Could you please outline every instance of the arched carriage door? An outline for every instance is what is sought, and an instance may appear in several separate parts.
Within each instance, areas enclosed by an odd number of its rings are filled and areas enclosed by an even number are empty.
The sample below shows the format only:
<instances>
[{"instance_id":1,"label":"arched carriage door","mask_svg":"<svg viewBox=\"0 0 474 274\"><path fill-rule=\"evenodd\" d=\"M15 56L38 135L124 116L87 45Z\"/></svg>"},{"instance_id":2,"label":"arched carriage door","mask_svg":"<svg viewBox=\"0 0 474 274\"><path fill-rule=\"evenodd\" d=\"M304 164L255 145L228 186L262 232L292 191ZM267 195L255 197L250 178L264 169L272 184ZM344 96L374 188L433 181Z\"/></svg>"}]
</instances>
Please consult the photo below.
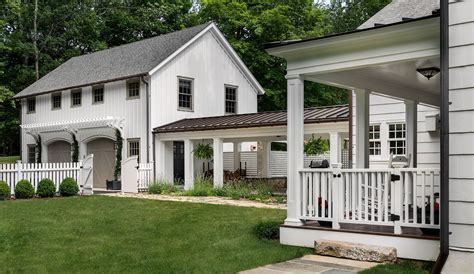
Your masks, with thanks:
<instances>
[{"instance_id":1,"label":"arched carriage door","mask_svg":"<svg viewBox=\"0 0 474 274\"><path fill-rule=\"evenodd\" d=\"M71 146L69 142L61 140L57 141L55 141L49 144L48 147L48 162L51 163L68 163L72 161Z\"/></svg>"},{"instance_id":2,"label":"arched carriage door","mask_svg":"<svg viewBox=\"0 0 474 274\"><path fill-rule=\"evenodd\" d=\"M97 188L106 189L106 180L114 180L115 152L115 145L114 141L108 138L101 138L103 137L94 139L87 143L87 155L94 154L93 167L93 187Z\"/></svg>"}]
</instances>

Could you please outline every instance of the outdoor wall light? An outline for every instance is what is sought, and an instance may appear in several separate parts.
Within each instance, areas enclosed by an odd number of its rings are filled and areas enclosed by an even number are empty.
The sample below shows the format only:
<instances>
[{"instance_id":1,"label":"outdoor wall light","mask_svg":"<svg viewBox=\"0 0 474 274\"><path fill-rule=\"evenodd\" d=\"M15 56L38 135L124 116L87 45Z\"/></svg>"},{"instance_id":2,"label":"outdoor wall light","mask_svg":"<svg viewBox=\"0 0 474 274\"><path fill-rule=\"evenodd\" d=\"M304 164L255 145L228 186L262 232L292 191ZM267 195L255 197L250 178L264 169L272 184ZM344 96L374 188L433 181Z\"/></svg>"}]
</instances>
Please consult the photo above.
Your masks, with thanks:
<instances>
[{"instance_id":1,"label":"outdoor wall light","mask_svg":"<svg viewBox=\"0 0 474 274\"><path fill-rule=\"evenodd\" d=\"M440 69L436 67L429 67L427 68L421 68L417 69L418 74L419 73L428 79L428 80L436 75L440 72Z\"/></svg>"}]
</instances>

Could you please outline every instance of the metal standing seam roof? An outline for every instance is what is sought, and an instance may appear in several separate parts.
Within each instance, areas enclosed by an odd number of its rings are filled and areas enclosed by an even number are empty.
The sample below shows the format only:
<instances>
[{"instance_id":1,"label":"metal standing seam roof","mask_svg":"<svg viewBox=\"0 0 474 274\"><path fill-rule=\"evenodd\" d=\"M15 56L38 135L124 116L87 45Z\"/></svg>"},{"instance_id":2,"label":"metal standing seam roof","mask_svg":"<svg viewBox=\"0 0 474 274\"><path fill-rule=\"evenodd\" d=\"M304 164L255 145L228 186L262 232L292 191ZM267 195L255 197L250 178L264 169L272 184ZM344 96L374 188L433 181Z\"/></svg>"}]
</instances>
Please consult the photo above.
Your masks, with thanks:
<instances>
[{"instance_id":1,"label":"metal standing seam roof","mask_svg":"<svg viewBox=\"0 0 474 274\"><path fill-rule=\"evenodd\" d=\"M273 111L271 112L265 112L244 114L217 116L197 118L192 118L184 119L158 127L154 128L153 133L159 133L186 132L196 131L217 130L223 129L244 128L263 127L287 125L287 111ZM349 120L349 109L348 105L339 105L335 106L308 108L304 109L304 124L319 123L342 122Z\"/></svg>"},{"instance_id":2,"label":"metal standing seam roof","mask_svg":"<svg viewBox=\"0 0 474 274\"><path fill-rule=\"evenodd\" d=\"M128 77L135 77L146 74L202 31L213 22L208 23L192 27L178 31L103 50L88 54L71 58L64 63L35 82L13 97L16 99L60 90L64 90L87 85L119 79L124 79Z\"/></svg>"}]
</instances>

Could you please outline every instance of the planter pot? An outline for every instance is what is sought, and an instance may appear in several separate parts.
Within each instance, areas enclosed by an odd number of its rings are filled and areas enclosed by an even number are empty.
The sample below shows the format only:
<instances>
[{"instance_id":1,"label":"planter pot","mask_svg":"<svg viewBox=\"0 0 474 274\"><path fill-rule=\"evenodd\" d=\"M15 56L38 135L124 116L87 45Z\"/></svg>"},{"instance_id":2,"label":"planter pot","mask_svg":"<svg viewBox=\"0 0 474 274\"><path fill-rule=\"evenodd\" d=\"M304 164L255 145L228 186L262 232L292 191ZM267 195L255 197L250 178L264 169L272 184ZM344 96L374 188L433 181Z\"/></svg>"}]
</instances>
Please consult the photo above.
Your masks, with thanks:
<instances>
[{"instance_id":1,"label":"planter pot","mask_svg":"<svg viewBox=\"0 0 474 274\"><path fill-rule=\"evenodd\" d=\"M109 190L121 190L121 181L110 180L109 182L109 179L106 183L106 189Z\"/></svg>"}]
</instances>

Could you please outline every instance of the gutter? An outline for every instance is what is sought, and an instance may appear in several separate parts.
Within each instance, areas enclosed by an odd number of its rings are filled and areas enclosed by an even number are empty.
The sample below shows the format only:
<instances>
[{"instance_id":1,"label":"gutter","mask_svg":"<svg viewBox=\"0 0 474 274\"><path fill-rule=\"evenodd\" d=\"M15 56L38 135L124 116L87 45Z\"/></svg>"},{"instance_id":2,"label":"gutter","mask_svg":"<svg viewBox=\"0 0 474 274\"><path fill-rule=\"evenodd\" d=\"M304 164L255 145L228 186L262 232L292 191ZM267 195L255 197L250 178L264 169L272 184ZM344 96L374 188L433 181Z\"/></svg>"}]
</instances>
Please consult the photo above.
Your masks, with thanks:
<instances>
[{"instance_id":1,"label":"gutter","mask_svg":"<svg viewBox=\"0 0 474 274\"><path fill-rule=\"evenodd\" d=\"M146 149L146 157L147 163L149 163L150 157L150 145L149 141L150 129L150 84L146 76L141 76L141 81L145 84L146 88Z\"/></svg>"},{"instance_id":2,"label":"gutter","mask_svg":"<svg viewBox=\"0 0 474 274\"><path fill-rule=\"evenodd\" d=\"M448 0L441 0L440 3L441 18L440 31L440 65L441 75L440 73L441 88L440 92L441 106L440 110L441 112L441 135L440 133L441 155L440 202L441 203L440 214L440 253L432 273L440 273L449 255L449 238L450 234L449 229L449 108L450 104L449 99L449 5Z\"/></svg>"}]
</instances>

